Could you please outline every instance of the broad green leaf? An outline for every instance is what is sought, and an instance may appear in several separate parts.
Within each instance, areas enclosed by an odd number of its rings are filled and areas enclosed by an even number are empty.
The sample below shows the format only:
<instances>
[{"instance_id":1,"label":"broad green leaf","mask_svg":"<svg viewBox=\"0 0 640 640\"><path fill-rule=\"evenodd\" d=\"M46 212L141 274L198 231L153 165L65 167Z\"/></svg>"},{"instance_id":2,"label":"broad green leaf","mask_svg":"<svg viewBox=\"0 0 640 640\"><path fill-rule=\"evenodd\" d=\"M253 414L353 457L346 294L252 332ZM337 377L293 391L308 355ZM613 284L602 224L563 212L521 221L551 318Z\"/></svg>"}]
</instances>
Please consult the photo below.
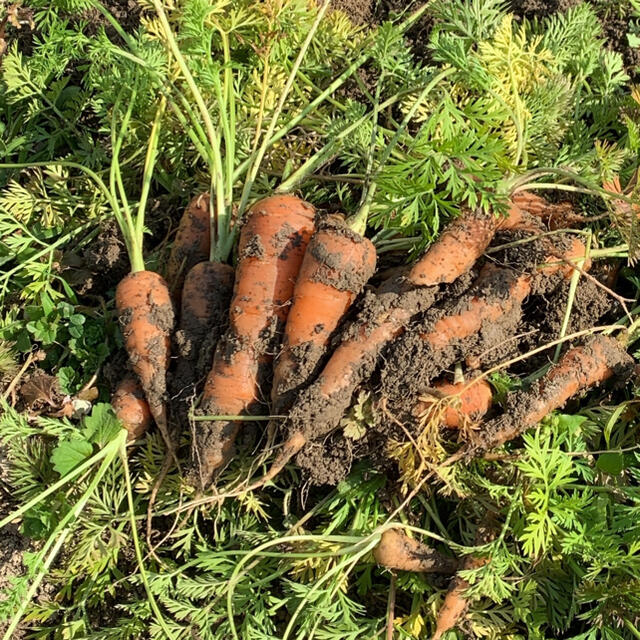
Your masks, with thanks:
<instances>
[{"instance_id":1,"label":"broad green leaf","mask_svg":"<svg viewBox=\"0 0 640 640\"><path fill-rule=\"evenodd\" d=\"M93 445L85 440L63 440L54 449L51 456L51 461L55 470L62 476L65 475L91 456L93 452Z\"/></svg>"}]
</instances>

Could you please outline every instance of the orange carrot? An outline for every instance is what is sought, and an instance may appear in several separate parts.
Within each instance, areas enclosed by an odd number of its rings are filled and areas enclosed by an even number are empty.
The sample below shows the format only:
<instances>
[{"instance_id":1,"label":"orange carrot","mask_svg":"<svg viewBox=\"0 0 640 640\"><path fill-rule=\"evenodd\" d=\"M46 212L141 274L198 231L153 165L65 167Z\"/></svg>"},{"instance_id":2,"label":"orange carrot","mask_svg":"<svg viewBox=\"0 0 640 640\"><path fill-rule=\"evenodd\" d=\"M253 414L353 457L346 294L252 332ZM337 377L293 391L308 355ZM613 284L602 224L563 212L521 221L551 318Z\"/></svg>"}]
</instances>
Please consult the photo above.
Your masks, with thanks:
<instances>
[{"instance_id":1,"label":"orange carrot","mask_svg":"<svg viewBox=\"0 0 640 640\"><path fill-rule=\"evenodd\" d=\"M133 441L142 437L146 432L151 424L152 418L148 403L146 402L142 388L135 378L129 376L122 379L119 383L112 397L111 403L118 419L121 421L124 427L128 432L128 440Z\"/></svg>"},{"instance_id":2,"label":"orange carrot","mask_svg":"<svg viewBox=\"0 0 640 640\"><path fill-rule=\"evenodd\" d=\"M633 369L633 360L616 339L601 335L596 335L589 338L584 345L569 349L551 369L527 391L515 393L509 402L509 409L499 418L487 423L486 428L474 435L472 441L463 448L457 457L477 455L508 442L536 424L554 410L562 407L573 396L605 381L615 375L620 380L628 379Z\"/></svg>"},{"instance_id":3,"label":"orange carrot","mask_svg":"<svg viewBox=\"0 0 640 640\"><path fill-rule=\"evenodd\" d=\"M444 633L454 628L458 624L468 607L468 601L464 594L470 585L467 581L456 575L446 595L442 606L438 614L436 621L436 628L431 640L439 640ZM468 570L478 568L487 564L490 559L467 556L463 563L463 569Z\"/></svg>"},{"instance_id":4,"label":"orange carrot","mask_svg":"<svg viewBox=\"0 0 640 640\"><path fill-rule=\"evenodd\" d=\"M582 225L586 222L586 217L576 213L573 205L570 201L565 201L557 203L551 203L544 198L529 191L520 191L511 195L510 202L524 212L540 219L552 230L570 228Z\"/></svg>"},{"instance_id":5,"label":"orange carrot","mask_svg":"<svg viewBox=\"0 0 640 640\"><path fill-rule=\"evenodd\" d=\"M226 415L249 415L260 401L260 388L262 380L269 368L277 342L279 328L286 319L295 283L307 245L313 232L315 211L311 205L291 195L278 195L263 199L251 207L239 241L239 259L230 311L229 328L215 355L213 365L206 382L200 410L203 414ZM208 484L214 474L229 458L240 423L232 419L200 423L195 450L196 462L202 484Z\"/></svg>"},{"instance_id":6,"label":"orange carrot","mask_svg":"<svg viewBox=\"0 0 640 640\"><path fill-rule=\"evenodd\" d=\"M209 259L210 245L210 195L206 193L193 198L184 212L179 224L168 261L167 272L167 281L176 302L179 306L183 283L186 275L195 264Z\"/></svg>"},{"instance_id":7,"label":"orange carrot","mask_svg":"<svg viewBox=\"0 0 640 640\"><path fill-rule=\"evenodd\" d=\"M176 367L172 377L171 391L178 421L187 425L187 413L192 400L196 394L196 385L210 366L214 349L225 328L233 286L234 272L232 266L223 263L206 261L197 264L187 274L184 281L179 329L176 333L179 355Z\"/></svg>"},{"instance_id":8,"label":"orange carrot","mask_svg":"<svg viewBox=\"0 0 640 640\"><path fill-rule=\"evenodd\" d=\"M275 364L272 392L272 409L274 413L280 413L288 408L295 393L306 385L315 375L317 367L325 351L330 338L347 311L375 270L376 258L375 248L370 241L347 227L342 216L330 216L314 234L306 251L294 291L292 305L288 316L283 339L283 346Z\"/></svg>"},{"instance_id":9,"label":"orange carrot","mask_svg":"<svg viewBox=\"0 0 640 640\"><path fill-rule=\"evenodd\" d=\"M169 289L166 282L159 274L148 271L134 271L123 278L117 286L115 300L126 348L132 368L139 380L155 421L169 446L170 440L168 432L165 400L166 386L166 372L169 363L170 345L170 335L174 325L174 313Z\"/></svg>"},{"instance_id":10,"label":"orange carrot","mask_svg":"<svg viewBox=\"0 0 640 640\"><path fill-rule=\"evenodd\" d=\"M458 561L454 558L447 557L435 550L409 537L401 531L394 529L388 529L382 535L380 541L373 551L374 558L378 564L388 569L427 573L454 573L458 567Z\"/></svg>"},{"instance_id":11,"label":"orange carrot","mask_svg":"<svg viewBox=\"0 0 640 640\"><path fill-rule=\"evenodd\" d=\"M460 428L466 419L477 420L484 416L490 408L492 403L492 391L490 385L483 379L465 381L451 384L444 379L433 384L435 395L422 395L412 410L415 417L427 416L435 411L438 396L443 398L455 396L457 400L456 405L446 404L441 420L443 425L452 429Z\"/></svg>"},{"instance_id":12,"label":"orange carrot","mask_svg":"<svg viewBox=\"0 0 640 640\"><path fill-rule=\"evenodd\" d=\"M438 239L414 265L409 274L408 279L413 285L430 286L453 282L462 274L467 272L484 252L498 230L519 228L530 229L533 224L518 206L512 205L509 209L507 217L488 215L480 211L467 210L446 228Z\"/></svg>"}]
</instances>

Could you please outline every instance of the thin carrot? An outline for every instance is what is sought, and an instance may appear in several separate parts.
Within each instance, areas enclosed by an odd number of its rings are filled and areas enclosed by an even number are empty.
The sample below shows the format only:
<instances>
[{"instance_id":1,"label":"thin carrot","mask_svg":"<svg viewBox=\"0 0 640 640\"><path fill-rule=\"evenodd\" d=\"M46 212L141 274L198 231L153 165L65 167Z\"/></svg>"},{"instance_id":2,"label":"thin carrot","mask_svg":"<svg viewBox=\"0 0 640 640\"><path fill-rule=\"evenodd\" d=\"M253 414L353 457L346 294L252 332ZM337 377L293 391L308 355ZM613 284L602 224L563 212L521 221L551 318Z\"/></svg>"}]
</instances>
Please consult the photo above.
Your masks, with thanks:
<instances>
[{"instance_id":1,"label":"thin carrot","mask_svg":"<svg viewBox=\"0 0 640 640\"><path fill-rule=\"evenodd\" d=\"M457 570L459 563L455 558L447 557L428 546L414 539L410 538L402 532L396 529L387 529L382 535L380 541L373 551L374 558L378 564L388 569L426 573L452 573Z\"/></svg>"},{"instance_id":2,"label":"thin carrot","mask_svg":"<svg viewBox=\"0 0 640 640\"><path fill-rule=\"evenodd\" d=\"M464 594L471 584L459 576L456 576L453 581L445 597L442 607L441 607L436 620L436 628L431 640L439 640L444 633L454 628L461 620L468 607L469 603ZM467 556L463 562L462 569L469 570L478 568L487 564L490 559Z\"/></svg>"},{"instance_id":3,"label":"thin carrot","mask_svg":"<svg viewBox=\"0 0 640 640\"><path fill-rule=\"evenodd\" d=\"M571 348L562 357L559 362L548 371L543 378L535 382L530 390L514 394L509 403L509 408L503 416L488 423L484 429L473 436L473 440L465 446L456 457L477 455L503 444L517 437L537 423L554 410L562 407L569 399L582 391L598 385L614 376L621 380L627 380L633 370L633 360L620 343L609 336L596 335L589 338L584 345Z\"/></svg>"},{"instance_id":4,"label":"thin carrot","mask_svg":"<svg viewBox=\"0 0 640 640\"><path fill-rule=\"evenodd\" d=\"M210 222L210 195L206 193L193 198L182 215L172 247L168 262L166 278L177 306L180 304L181 293L186 274L198 263L208 259L211 245Z\"/></svg>"},{"instance_id":5,"label":"thin carrot","mask_svg":"<svg viewBox=\"0 0 640 640\"><path fill-rule=\"evenodd\" d=\"M167 442L171 442L168 433L165 399L166 387L166 372L169 364L170 346L170 337L174 324L174 313L169 289L163 278L158 273L147 271L134 271L121 280L116 289L115 301L120 320L122 332L132 368L140 381L152 415Z\"/></svg>"},{"instance_id":6,"label":"thin carrot","mask_svg":"<svg viewBox=\"0 0 640 640\"><path fill-rule=\"evenodd\" d=\"M137 440L145 434L151 424L152 418L151 412L148 404L144 397L144 393L140 385L136 379L130 376L122 379L119 383L111 399L111 403L118 419L121 421L128 434L128 440L131 441Z\"/></svg>"},{"instance_id":7,"label":"thin carrot","mask_svg":"<svg viewBox=\"0 0 640 640\"><path fill-rule=\"evenodd\" d=\"M182 304L179 327L176 333L179 355L176 367L172 377L171 390L178 421L182 424L187 424L187 416L191 401L196 396L196 384L208 371L217 342L225 330L233 287L234 271L232 267L224 263L205 261L197 264L187 273L182 291Z\"/></svg>"},{"instance_id":8,"label":"thin carrot","mask_svg":"<svg viewBox=\"0 0 640 640\"><path fill-rule=\"evenodd\" d=\"M324 220L312 238L306 251L293 294L293 298L284 333L282 349L276 361L272 391L272 409L274 413L281 413L287 409L297 391L305 386L315 375L330 338L354 300L374 272L376 261L376 251L371 241L350 229L346 224L342 216L331 216Z\"/></svg>"},{"instance_id":9,"label":"thin carrot","mask_svg":"<svg viewBox=\"0 0 640 640\"><path fill-rule=\"evenodd\" d=\"M445 380L436 381L433 386L434 393L422 395L412 409L415 417L429 417L438 411L438 400L444 398L452 398L456 400L455 404L445 404L440 420L443 425L452 429L460 428L466 420L477 421L488 412L492 404L492 391L490 386L483 378L475 380L450 383Z\"/></svg>"},{"instance_id":10,"label":"thin carrot","mask_svg":"<svg viewBox=\"0 0 640 640\"><path fill-rule=\"evenodd\" d=\"M229 328L214 357L213 365L206 382L200 409L203 414L236 415L251 413L259 403L262 378L267 374L279 336L279 330L287 316L296 278L308 243L313 232L315 212L312 206L295 196L278 195L263 199L251 207L247 221L241 231L239 243L239 261L237 266L233 297L230 308ZM194 454L202 485L206 486L211 480L214 473L228 460L240 425L239 421L200 422Z\"/></svg>"},{"instance_id":11,"label":"thin carrot","mask_svg":"<svg viewBox=\"0 0 640 640\"><path fill-rule=\"evenodd\" d=\"M529 191L520 191L511 195L510 202L524 212L540 219L549 228L553 230L560 229L565 229L580 226L588 220L585 217L576 213L573 204L568 201L564 201L557 203L553 203L538 195Z\"/></svg>"}]
</instances>

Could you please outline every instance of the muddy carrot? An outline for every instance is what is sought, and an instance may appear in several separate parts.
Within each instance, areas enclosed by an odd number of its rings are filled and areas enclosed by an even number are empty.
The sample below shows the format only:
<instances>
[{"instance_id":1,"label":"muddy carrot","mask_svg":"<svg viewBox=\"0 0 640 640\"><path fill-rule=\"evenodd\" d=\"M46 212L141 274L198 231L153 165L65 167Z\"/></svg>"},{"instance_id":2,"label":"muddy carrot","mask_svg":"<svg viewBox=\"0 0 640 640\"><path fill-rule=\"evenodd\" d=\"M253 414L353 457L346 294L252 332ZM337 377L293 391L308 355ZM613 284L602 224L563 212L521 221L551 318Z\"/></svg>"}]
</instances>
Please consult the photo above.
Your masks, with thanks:
<instances>
[{"instance_id":1,"label":"muddy carrot","mask_svg":"<svg viewBox=\"0 0 640 640\"><path fill-rule=\"evenodd\" d=\"M351 229L345 222L342 216L331 216L324 220L312 238L306 251L294 291L291 309L288 315L284 333L282 349L276 360L272 391L272 412L281 413L289 407L296 392L314 378L331 336L355 299L374 272L376 261L376 251L371 241Z\"/></svg>"},{"instance_id":2,"label":"muddy carrot","mask_svg":"<svg viewBox=\"0 0 640 640\"><path fill-rule=\"evenodd\" d=\"M514 394L509 402L509 407L503 416L488 423L482 431L474 435L472 442L464 446L460 456L478 455L503 444L517 437L536 424L551 412L562 407L572 397L581 392L598 385L614 376L618 379L627 380L633 369L633 360L618 341L608 336L598 335L589 338L584 345L570 348L549 371L528 390Z\"/></svg>"},{"instance_id":3,"label":"muddy carrot","mask_svg":"<svg viewBox=\"0 0 640 640\"><path fill-rule=\"evenodd\" d=\"M170 346L170 337L174 324L173 308L169 288L164 280L159 274L148 271L134 271L125 277L117 286L115 300L126 348L132 368L139 380L153 416L164 437L169 441L165 400L166 386L166 372L169 364Z\"/></svg>"},{"instance_id":4,"label":"muddy carrot","mask_svg":"<svg viewBox=\"0 0 640 640\"><path fill-rule=\"evenodd\" d=\"M197 264L186 275L182 292L182 301L179 327L175 337L179 354L171 384L172 398L177 420L183 426L187 424L187 415L197 390L196 386L198 382L207 372L210 367L215 347L226 326L234 279L234 269L225 263L205 261Z\"/></svg>"},{"instance_id":5,"label":"muddy carrot","mask_svg":"<svg viewBox=\"0 0 640 640\"><path fill-rule=\"evenodd\" d=\"M176 304L180 304L181 292L186 275L193 266L209 258L211 242L210 225L210 199L209 194L202 194L193 198L185 210L180 221L172 247L168 262L166 279L169 285Z\"/></svg>"},{"instance_id":6,"label":"muddy carrot","mask_svg":"<svg viewBox=\"0 0 640 640\"><path fill-rule=\"evenodd\" d=\"M142 389L140 385L136 379L130 376L122 379L118 385L111 399L111 403L117 417L122 423L128 434L128 440L133 441L139 439L145 434L152 422L152 415Z\"/></svg>"},{"instance_id":7,"label":"muddy carrot","mask_svg":"<svg viewBox=\"0 0 640 640\"><path fill-rule=\"evenodd\" d=\"M229 328L215 354L212 368L205 384L200 410L203 415L246 415L256 409L261 400L260 389L262 379L268 372L277 343L280 328L286 319L295 283L306 247L313 232L315 212L312 206L297 197L286 195L278 195L263 199L252 206L240 234L239 245L239 259L229 317ZM229 459L240 424L238 421L199 422L194 455L201 483L207 486L215 472Z\"/></svg>"},{"instance_id":8,"label":"muddy carrot","mask_svg":"<svg viewBox=\"0 0 640 640\"><path fill-rule=\"evenodd\" d=\"M467 420L477 420L484 416L490 408L492 403L492 391L490 385L483 379L451 383L445 380L437 381L433 386L434 395L422 395L413 408L413 416L418 417L429 417L437 412L438 398L455 397L457 401L454 405L446 404L440 418L442 424L452 429L457 429Z\"/></svg>"},{"instance_id":9,"label":"muddy carrot","mask_svg":"<svg viewBox=\"0 0 640 640\"><path fill-rule=\"evenodd\" d=\"M388 569L426 573L452 573L456 571L459 563L456 559L445 556L432 548L414 539L410 538L402 532L396 529L388 529L382 535L380 541L373 551L374 558L378 564Z\"/></svg>"}]
</instances>

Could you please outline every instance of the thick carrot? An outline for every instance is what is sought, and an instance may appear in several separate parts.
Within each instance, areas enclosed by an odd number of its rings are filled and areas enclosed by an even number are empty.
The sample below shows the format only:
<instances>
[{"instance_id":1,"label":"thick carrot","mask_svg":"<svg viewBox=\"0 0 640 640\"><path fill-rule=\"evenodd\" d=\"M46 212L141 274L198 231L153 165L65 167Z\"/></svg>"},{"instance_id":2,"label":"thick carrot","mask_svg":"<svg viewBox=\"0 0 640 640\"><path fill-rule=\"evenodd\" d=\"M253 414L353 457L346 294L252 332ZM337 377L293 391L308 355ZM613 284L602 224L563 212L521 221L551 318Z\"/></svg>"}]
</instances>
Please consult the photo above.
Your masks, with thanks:
<instances>
[{"instance_id":1,"label":"thick carrot","mask_svg":"<svg viewBox=\"0 0 640 640\"><path fill-rule=\"evenodd\" d=\"M169 289L166 282L159 274L148 271L135 271L124 277L117 286L115 300L126 348L132 368L139 380L155 421L169 446L170 440L168 432L165 400L166 388L166 372L169 364L170 346L170 337L174 324L174 313Z\"/></svg>"},{"instance_id":2,"label":"thick carrot","mask_svg":"<svg viewBox=\"0 0 640 640\"><path fill-rule=\"evenodd\" d=\"M509 401L509 407L503 416L488 423L484 429L473 436L473 440L464 447L456 457L477 455L510 441L535 425L553 410L561 408L569 399L580 392L595 386L614 376L621 380L627 380L633 370L633 360L616 339L602 335L596 335L589 338L584 345L571 348L561 357L560 361L549 370L542 379L536 381L529 390L515 393Z\"/></svg>"},{"instance_id":3,"label":"thick carrot","mask_svg":"<svg viewBox=\"0 0 640 640\"><path fill-rule=\"evenodd\" d=\"M443 425L452 429L458 429L467 420L476 421L486 414L492 404L492 391L490 386L483 378L475 380L455 383L450 383L445 380L438 381L433 386L434 394L421 396L413 408L413 414L417 417L429 417L437 412L438 398L444 398L453 397L457 400L456 404L446 404L440 418Z\"/></svg>"},{"instance_id":4,"label":"thick carrot","mask_svg":"<svg viewBox=\"0 0 640 640\"><path fill-rule=\"evenodd\" d=\"M124 427L128 432L128 440L133 441L142 437L146 432L151 424L152 418L151 412L143 391L139 383L134 377L129 376L122 379L119 383L111 399L111 403L118 419L121 421Z\"/></svg>"},{"instance_id":5,"label":"thick carrot","mask_svg":"<svg viewBox=\"0 0 640 640\"><path fill-rule=\"evenodd\" d=\"M427 573L452 573L456 571L459 565L457 559L448 557L408 536L397 529L388 529L382 535L380 541L373 551L374 558L378 564L388 569Z\"/></svg>"},{"instance_id":6,"label":"thick carrot","mask_svg":"<svg viewBox=\"0 0 640 640\"><path fill-rule=\"evenodd\" d=\"M237 266L233 297L230 308L229 328L214 357L213 365L206 382L200 410L203 414L230 415L250 414L261 401L260 390L262 379L268 372L278 340L280 327L286 319L295 283L307 245L313 232L315 212L312 206L300 199L289 195L278 195L263 199L251 207L247 221L241 231L239 243L239 261ZM240 423L231 419L199 423L195 453L197 466L202 484L208 484L214 474L229 458Z\"/></svg>"},{"instance_id":7,"label":"thick carrot","mask_svg":"<svg viewBox=\"0 0 640 640\"><path fill-rule=\"evenodd\" d=\"M210 367L215 347L224 331L227 322L229 305L233 289L234 271L230 265L217 262L206 261L197 264L187 273L182 291L182 301L179 327L175 337L179 353L176 367L171 380L172 399L178 421L182 424L187 424L187 414L191 403L196 394L198 381L205 375Z\"/></svg>"},{"instance_id":8,"label":"thick carrot","mask_svg":"<svg viewBox=\"0 0 640 640\"><path fill-rule=\"evenodd\" d=\"M353 231L346 225L342 216L331 216L323 221L309 243L294 290L292 303L284 333L282 349L275 363L272 391L272 411L279 414L288 408L294 395L314 377L331 336L358 294L375 271L376 257L375 247L368 239Z\"/></svg>"},{"instance_id":9,"label":"thick carrot","mask_svg":"<svg viewBox=\"0 0 640 640\"><path fill-rule=\"evenodd\" d=\"M436 628L431 640L439 640L444 633L454 628L459 622L468 608L468 601L464 594L470 585L467 581L456 575L446 595L442 606L438 614L436 621ZM467 570L478 568L487 564L489 560L488 558L480 558L468 556L463 562L462 569Z\"/></svg>"},{"instance_id":10,"label":"thick carrot","mask_svg":"<svg viewBox=\"0 0 640 640\"><path fill-rule=\"evenodd\" d=\"M209 259L210 245L210 194L202 194L193 198L184 212L179 224L168 261L167 272L167 280L175 301L179 305L183 283L186 275L195 264Z\"/></svg>"}]
</instances>

